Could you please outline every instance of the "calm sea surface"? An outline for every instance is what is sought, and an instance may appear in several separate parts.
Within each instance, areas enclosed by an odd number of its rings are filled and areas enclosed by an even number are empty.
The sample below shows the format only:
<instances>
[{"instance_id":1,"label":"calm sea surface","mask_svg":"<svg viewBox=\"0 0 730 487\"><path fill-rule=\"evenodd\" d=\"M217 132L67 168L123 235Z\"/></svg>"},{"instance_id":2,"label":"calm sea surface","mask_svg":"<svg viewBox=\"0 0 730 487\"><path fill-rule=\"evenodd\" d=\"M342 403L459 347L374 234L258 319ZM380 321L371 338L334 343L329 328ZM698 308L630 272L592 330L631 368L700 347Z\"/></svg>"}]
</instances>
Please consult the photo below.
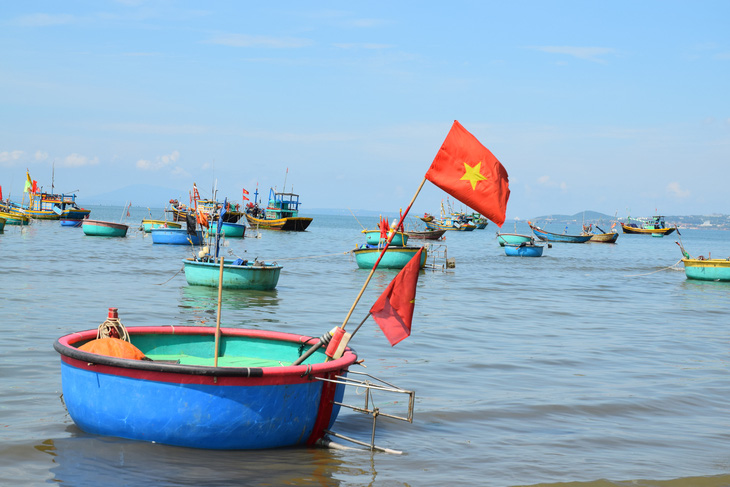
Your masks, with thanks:
<instances>
[{"instance_id":1,"label":"calm sea surface","mask_svg":"<svg viewBox=\"0 0 730 487\"><path fill-rule=\"evenodd\" d=\"M392 348L371 319L350 342L371 374L417 393L414 424L380 418L376 434L377 445L402 451L401 455L355 450L301 448L260 451L216 451L194 450L86 434L74 425L61 401L60 360L52 344L62 334L98 327L111 307L117 307L126 326L185 324L215 326L217 289L186 285L181 260L192 254L190 247L158 245L137 229L148 209L132 209L128 238L85 237L80 228L61 227L59 222L37 222L24 229L8 226L0 237L0 485L129 486L319 485L334 486L528 485L713 487L730 485L730 283L687 281L681 266L676 234L662 238L621 234L617 244L555 244L539 259L506 257L494 239L497 227L446 236L447 256L456 260L455 269L422 272L419 278L412 336ZM341 323L367 277L347 251L364 241L360 224L373 227L377 218L314 215L314 220L307 233L261 232L261 238L231 239L225 252L235 256L276 261L284 266L277 289L270 292L225 291L222 299L222 326L267 329L318 336ZM710 230L682 230L684 247L693 255L730 257L730 233ZM343 409L334 428L337 432L369 442L372 424L368 417ZM347 326L351 332L396 272L378 271ZM92 207L92 218L119 222L122 208ZM345 397L350 404L363 405L363 396L353 389ZM402 398L385 397L382 406L398 409ZM513 232L512 222L502 228Z\"/></svg>"}]
</instances>

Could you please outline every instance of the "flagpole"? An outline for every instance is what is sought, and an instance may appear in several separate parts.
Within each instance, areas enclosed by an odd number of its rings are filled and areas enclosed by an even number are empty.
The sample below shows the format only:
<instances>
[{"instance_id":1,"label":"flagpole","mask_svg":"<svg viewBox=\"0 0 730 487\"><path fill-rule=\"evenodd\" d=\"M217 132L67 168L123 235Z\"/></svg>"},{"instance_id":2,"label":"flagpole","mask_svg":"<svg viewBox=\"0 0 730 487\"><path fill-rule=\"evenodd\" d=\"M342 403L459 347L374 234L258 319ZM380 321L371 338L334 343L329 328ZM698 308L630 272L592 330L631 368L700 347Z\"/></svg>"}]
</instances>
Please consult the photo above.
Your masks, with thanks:
<instances>
[{"instance_id":1,"label":"flagpole","mask_svg":"<svg viewBox=\"0 0 730 487\"><path fill-rule=\"evenodd\" d=\"M402 226L404 220L408 214L412 205L415 201L427 179L424 177L417 190L405 211L401 216L398 224L395 229L388 238L385 245L381 251L379 256L369 274L363 286L355 300L343 322L339 327L344 330L359 301L368 285L379 263L389 246L396 233L398 228ZM328 331L308 351L297 359L292 365L299 365L322 345L329 342L330 334ZM355 331L359 328L370 315L368 314Z\"/></svg>"}]
</instances>

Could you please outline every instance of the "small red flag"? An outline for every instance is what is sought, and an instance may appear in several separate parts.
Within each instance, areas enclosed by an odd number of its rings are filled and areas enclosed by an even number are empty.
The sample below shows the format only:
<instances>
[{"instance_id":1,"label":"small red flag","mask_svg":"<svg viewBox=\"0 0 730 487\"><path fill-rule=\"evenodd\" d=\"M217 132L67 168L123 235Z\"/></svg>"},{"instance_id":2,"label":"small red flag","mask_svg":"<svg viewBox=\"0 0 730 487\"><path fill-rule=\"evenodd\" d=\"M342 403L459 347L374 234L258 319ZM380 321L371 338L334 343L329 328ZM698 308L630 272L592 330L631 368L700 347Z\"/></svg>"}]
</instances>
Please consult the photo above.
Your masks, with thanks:
<instances>
[{"instance_id":1,"label":"small red flag","mask_svg":"<svg viewBox=\"0 0 730 487\"><path fill-rule=\"evenodd\" d=\"M423 248L421 248L391 282L369 311L393 347L398 343L410 335L416 294L416 287Z\"/></svg>"},{"instance_id":2,"label":"small red flag","mask_svg":"<svg viewBox=\"0 0 730 487\"><path fill-rule=\"evenodd\" d=\"M0 185L0 200L1 202L3 198L2 197L2 188Z\"/></svg>"},{"instance_id":3,"label":"small red flag","mask_svg":"<svg viewBox=\"0 0 730 487\"><path fill-rule=\"evenodd\" d=\"M36 193L38 192L38 188L37 181L35 180L33 180L32 185L32 190L30 190L34 193Z\"/></svg>"},{"instance_id":4,"label":"small red flag","mask_svg":"<svg viewBox=\"0 0 730 487\"><path fill-rule=\"evenodd\" d=\"M249 193L244 187L243 192L243 194L246 195L250 194Z\"/></svg>"},{"instance_id":5,"label":"small red flag","mask_svg":"<svg viewBox=\"0 0 730 487\"><path fill-rule=\"evenodd\" d=\"M496 157L456 120L452 127L425 176L430 181L469 207L487 217L501 227L505 220L506 208L510 193L508 175L505 169Z\"/></svg>"}]
</instances>

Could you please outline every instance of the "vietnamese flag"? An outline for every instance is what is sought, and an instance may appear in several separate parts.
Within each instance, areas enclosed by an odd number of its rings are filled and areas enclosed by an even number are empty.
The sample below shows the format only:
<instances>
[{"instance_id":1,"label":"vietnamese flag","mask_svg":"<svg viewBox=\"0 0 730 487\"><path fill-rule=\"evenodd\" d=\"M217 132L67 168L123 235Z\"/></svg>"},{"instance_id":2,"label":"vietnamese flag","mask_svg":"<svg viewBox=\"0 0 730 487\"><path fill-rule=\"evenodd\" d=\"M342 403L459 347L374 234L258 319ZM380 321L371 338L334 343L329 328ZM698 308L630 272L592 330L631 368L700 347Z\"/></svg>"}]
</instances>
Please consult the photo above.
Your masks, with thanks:
<instances>
[{"instance_id":1,"label":"vietnamese flag","mask_svg":"<svg viewBox=\"0 0 730 487\"><path fill-rule=\"evenodd\" d=\"M430 181L469 207L487 217L501 227L505 220L506 208L510 193L508 175L505 169L496 157L456 120L453 125L425 176Z\"/></svg>"},{"instance_id":2,"label":"vietnamese flag","mask_svg":"<svg viewBox=\"0 0 730 487\"><path fill-rule=\"evenodd\" d=\"M391 282L369 311L393 347L398 343L410 335L416 292L416 287L423 249L421 248Z\"/></svg>"}]
</instances>

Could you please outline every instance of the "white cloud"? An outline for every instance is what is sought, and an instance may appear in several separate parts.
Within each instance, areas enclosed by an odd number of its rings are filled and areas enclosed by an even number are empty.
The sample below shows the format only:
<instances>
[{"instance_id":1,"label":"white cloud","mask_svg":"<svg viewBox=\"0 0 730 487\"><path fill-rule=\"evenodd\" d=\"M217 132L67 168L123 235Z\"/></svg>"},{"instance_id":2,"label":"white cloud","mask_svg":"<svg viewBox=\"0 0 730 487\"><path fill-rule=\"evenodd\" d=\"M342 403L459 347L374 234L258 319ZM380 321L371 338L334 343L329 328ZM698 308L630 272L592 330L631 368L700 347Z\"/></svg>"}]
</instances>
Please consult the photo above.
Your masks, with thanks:
<instances>
[{"instance_id":1,"label":"white cloud","mask_svg":"<svg viewBox=\"0 0 730 487\"><path fill-rule=\"evenodd\" d=\"M551 179L550 176L544 175L537 179L538 184L544 187L551 188L558 188L563 191L567 190L567 183L563 182L556 182Z\"/></svg>"},{"instance_id":2,"label":"white cloud","mask_svg":"<svg viewBox=\"0 0 730 487\"><path fill-rule=\"evenodd\" d=\"M530 48L540 51L553 54L563 54L575 57L576 58L601 63L605 63L606 61L598 56L615 53L615 50L611 48L591 47L559 46L535 46Z\"/></svg>"},{"instance_id":3,"label":"white cloud","mask_svg":"<svg viewBox=\"0 0 730 487\"><path fill-rule=\"evenodd\" d=\"M96 157L91 158L78 154L74 153L65 157L61 162L61 166L68 167L79 167L91 165L95 165L99 163L99 159Z\"/></svg>"},{"instance_id":4,"label":"white cloud","mask_svg":"<svg viewBox=\"0 0 730 487\"><path fill-rule=\"evenodd\" d=\"M246 47L269 48L274 48L278 49L285 48L300 48L312 45L313 41L303 38L278 37L262 36L254 36L242 34L224 34L209 39L204 43L223 45L233 47Z\"/></svg>"},{"instance_id":5,"label":"white cloud","mask_svg":"<svg viewBox=\"0 0 730 487\"><path fill-rule=\"evenodd\" d=\"M41 27L61 25L68 24L74 21L74 17L72 15L64 14L53 14L38 13L17 18L15 21L18 25L29 27Z\"/></svg>"},{"instance_id":6,"label":"white cloud","mask_svg":"<svg viewBox=\"0 0 730 487\"><path fill-rule=\"evenodd\" d=\"M34 154L35 159L38 161L42 161L48 159L48 153L44 152L43 152L39 150Z\"/></svg>"},{"instance_id":7,"label":"white cloud","mask_svg":"<svg viewBox=\"0 0 730 487\"><path fill-rule=\"evenodd\" d=\"M674 196L678 198L686 198L690 196L690 190L682 190L678 182L671 182L667 185L666 190L669 194Z\"/></svg>"},{"instance_id":8,"label":"white cloud","mask_svg":"<svg viewBox=\"0 0 730 487\"><path fill-rule=\"evenodd\" d=\"M172 153L165 155L157 156L154 162L148 160L142 159L137 161L136 165L139 169L146 170L158 170L162 169L171 165L178 160L180 155L179 151L173 151Z\"/></svg>"},{"instance_id":9,"label":"white cloud","mask_svg":"<svg viewBox=\"0 0 730 487\"><path fill-rule=\"evenodd\" d=\"M0 152L0 163L12 163L19 160L25 155L24 151L18 150L13 151L8 151Z\"/></svg>"}]
</instances>

